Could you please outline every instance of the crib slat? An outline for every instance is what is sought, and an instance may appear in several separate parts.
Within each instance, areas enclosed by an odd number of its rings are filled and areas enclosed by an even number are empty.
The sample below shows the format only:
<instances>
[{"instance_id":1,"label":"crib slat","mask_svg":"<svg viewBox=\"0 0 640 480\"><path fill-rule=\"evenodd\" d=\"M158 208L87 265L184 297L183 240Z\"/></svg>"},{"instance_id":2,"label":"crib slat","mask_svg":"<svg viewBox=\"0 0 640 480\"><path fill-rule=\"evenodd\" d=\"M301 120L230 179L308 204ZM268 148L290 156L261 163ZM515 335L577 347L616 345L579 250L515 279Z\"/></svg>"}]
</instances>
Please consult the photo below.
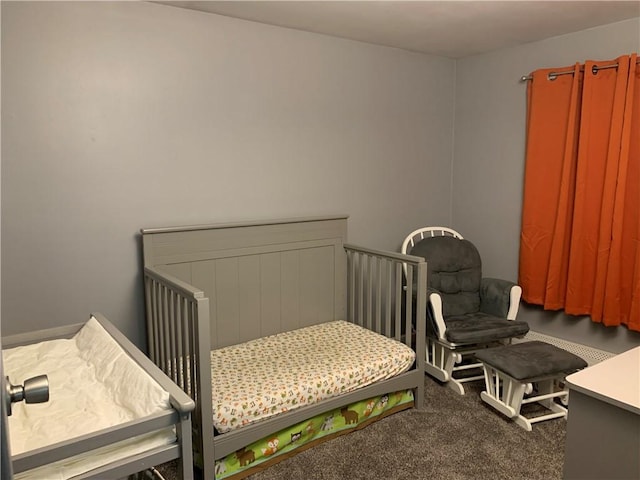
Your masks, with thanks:
<instances>
[{"instance_id":1,"label":"crib slat","mask_svg":"<svg viewBox=\"0 0 640 480\"><path fill-rule=\"evenodd\" d=\"M348 277L347 300L347 318L351 319L355 318L355 276L355 258L354 260L355 253L348 250L347 255L347 273Z\"/></svg>"},{"instance_id":2,"label":"crib slat","mask_svg":"<svg viewBox=\"0 0 640 480\"><path fill-rule=\"evenodd\" d=\"M391 322L392 304L392 275L392 263L388 259L385 263L385 273L386 285L385 300L386 298L385 307L385 336L392 337L392 326Z\"/></svg>"},{"instance_id":3,"label":"crib slat","mask_svg":"<svg viewBox=\"0 0 640 480\"><path fill-rule=\"evenodd\" d=\"M413 309L413 290L414 269L413 265L408 265L407 270L405 304L405 325L404 329L405 335L405 342L407 345L411 345L411 324Z\"/></svg>"},{"instance_id":4,"label":"crib slat","mask_svg":"<svg viewBox=\"0 0 640 480\"><path fill-rule=\"evenodd\" d=\"M157 341L158 351L157 360L158 364L163 371L166 372L166 365L164 360L163 344L164 342L162 326L162 291L164 287L160 284L157 284L155 301L156 307L157 316L156 321L156 331L158 339Z\"/></svg>"},{"instance_id":5,"label":"crib slat","mask_svg":"<svg viewBox=\"0 0 640 480\"><path fill-rule=\"evenodd\" d=\"M175 381L184 391L183 384L182 355L183 355L182 348L182 326L183 306L184 300L174 292L175 298L175 309L176 313L175 324L175 337L174 341L175 351L174 365L175 373Z\"/></svg>"},{"instance_id":6,"label":"crib slat","mask_svg":"<svg viewBox=\"0 0 640 480\"><path fill-rule=\"evenodd\" d=\"M365 263L363 259L363 255L359 255L359 265L358 286L358 300L357 319L356 323L359 325L363 325L364 293Z\"/></svg>"},{"instance_id":7,"label":"crib slat","mask_svg":"<svg viewBox=\"0 0 640 480\"><path fill-rule=\"evenodd\" d=\"M156 361L163 371L167 371L162 365L162 349L161 345L163 340L161 334L161 313L160 302L162 285L158 283L155 283L155 290L154 305L155 311L154 326L156 337Z\"/></svg>"},{"instance_id":8,"label":"crib slat","mask_svg":"<svg viewBox=\"0 0 640 480\"><path fill-rule=\"evenodd\" d=\"M162 289L162 295L161 302L163 315L162 316L162 336L164 341L162 345L163 349L163 362L167 367L168 375L171 376L170 361L169 333L168 316L169 309L168 302L168 290L166 287Z\"/></svg>"},{"instance_id":9,"label":"crib slat","mask_svg":"<svg viewBox=\"0 0 640 480\"><path fill-rule=\"evenodd\" d=\"M145 291L145 308L147 312L152 312L151 291L151 285L152 281L149 277L145 277L144 285ZM153 331L147 323L147 348L149 355L150 359L153 361L155 357L155 349L154 340L155 336Z\"/></svg>"},{"instance_id":10,"label":"crib slat","mask_svg":"<svg viewBox=\"0 0 640 480\"><path fill-rule=\"evenodd\" d=\"M375 259L376 271L376 292L375 299L376 303L375 310L375 331L379 333L383 331L381 323L382 305L382 259L378 257Z\"/></svg>"},{"instance_id":11,"label":"crib slat","mask_svg":"<svg viewBox=\"0 0 640 480\"><path fill-rule=\"evenodd\" d=\"M197 400L199 397L199 390L198 392L199 384L198 379L199 375L198 366L198 360L196 355L198 344L196 336L197 334L197 329L191 329L189 333L190 335L190 350L191 354L189 358L189 367L191 375L191 383L193 398Z\"/></svg>"},{"instance_id":12,"label":"crib slat","mask_svg":"<svg viewBox=\"0 0 640 480\"><path fill-rule=\"evenodd\" d=\"M162 359L162 342L163 342L161 326L161 311L160 304L162 285L156 282L155 286L155 290L154 305L155 311L154 326L156 338L156 362L166 374L166 368Z\"/></svg>"},{"instance_id":13,"label":"crib slat","mask_svg":"<svg viewBox=\"0 0 640 480\"><path fill-rule=\"evenodd\" d=\"M421 258L375 251L350 245L346 247L348 260L347 275L348 317L351 321L401 341L410 346L415 342L413 331L413 319L426 305L418 305L421 296L414 293L416 282L425 289L426 275L426 265ZM403 285L403 266L407 268L406 286Z\"/></svg>"},{"instance_id":14,"label":"crib slat","mask_svg":"<svg viewBox=\"0 0 640 480\"><path fill-rule=\"evenodd\" d=\"M370 256L364 254L363 258L364 264L364 273L363 282L365 294L364 299L364 306L362 314L363 316L363 321L362 325L366 328L371 328L371 298L372 300L371 291L371 261Z\"/></svg>"},{"instance_id":15,"label":"crib slat","mask_svg":"<svg viewBox=\"0 0 640 480\"><path fill-rule=\"evenodd\" d=\"M151 310L149 313L148 329L153 337L153 341L151 342L149 347L152 351L152 355L151 359L158 365L159 356L159 352L157 328L157 306L156 302L158 285L155 279L149 278L149 287L151 295L149 302L151 306Z\"/></svg>"},{"instance_id":16,"label":"crib slat","mask_svg":"<svg viewBox=\"0 0 640 480\"><path fill-rule=\"evenodd\" d=\"M169 363L170 377L173 381L177 383L176 363L176 355L175 342L176 336L175 329L175 325L177 314L177 307L175 295L175 292L168 290L168 313L169 335L168 341L169 345L169 355L170 359Z\"/></svg>"},{"instance_id":17,"label":"crib slat","mask_svg":"<svg viewBox=\"0 0 640 480\"><path fill-rule=\"evenodd\" d=\"M396 298L395 307L395 317L394 321L395 325L395 339L400 341L401 333L401 303L400 299L402 298L402 264L396 262L395 277L395 300Z\"/></svg>"},{"instance_id":18,"label":"crib slat","mask_svg":"<svg viewBox=\"0 0 640 480\"><path fill-rule=\"evenodd\" d=\"M177 367L179 372L179 378L180 382L179 384L184 391L191 396L188 387L188 367L186 363L186 359L188 354L186 337L187 335L188 306L188 302L185 298L180 298L179 303L179 311L180 313L178 321L178 362Z\"/></svg>"}]
</instances>

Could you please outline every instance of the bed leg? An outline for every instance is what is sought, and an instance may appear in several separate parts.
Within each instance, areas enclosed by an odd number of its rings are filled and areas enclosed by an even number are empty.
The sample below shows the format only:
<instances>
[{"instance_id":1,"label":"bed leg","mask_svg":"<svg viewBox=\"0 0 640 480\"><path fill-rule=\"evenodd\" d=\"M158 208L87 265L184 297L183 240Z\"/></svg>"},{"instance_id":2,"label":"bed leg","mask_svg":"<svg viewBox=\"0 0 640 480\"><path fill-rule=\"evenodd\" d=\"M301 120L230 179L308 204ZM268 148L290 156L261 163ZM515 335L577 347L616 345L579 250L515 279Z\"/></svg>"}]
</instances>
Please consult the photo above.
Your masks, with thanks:
<instances>
[{"instance_id":1,"label":"bed leg","mask_svg":"<svg viewBox=\"0 0 640 480\"><path fill-rule=\"evenodd\" d=\"M419 410L424 408L425 390L424 379L424 375L421 374L421 378L422 382L415 390L414 407Z\"/></svg>"},{"instance_id":2,"label":"bed leg","mask_svg":"<svg viewBox=\"0 0 640 480\"><path fill-rule=\"evenodd\" d=\"M182 452L179 462L179 470L181 473L181 478L184 480L194 480L192 438L191 419L190 414L181 416L181 421L176 426L176 432Z\"/></svg>"}]
</instances>

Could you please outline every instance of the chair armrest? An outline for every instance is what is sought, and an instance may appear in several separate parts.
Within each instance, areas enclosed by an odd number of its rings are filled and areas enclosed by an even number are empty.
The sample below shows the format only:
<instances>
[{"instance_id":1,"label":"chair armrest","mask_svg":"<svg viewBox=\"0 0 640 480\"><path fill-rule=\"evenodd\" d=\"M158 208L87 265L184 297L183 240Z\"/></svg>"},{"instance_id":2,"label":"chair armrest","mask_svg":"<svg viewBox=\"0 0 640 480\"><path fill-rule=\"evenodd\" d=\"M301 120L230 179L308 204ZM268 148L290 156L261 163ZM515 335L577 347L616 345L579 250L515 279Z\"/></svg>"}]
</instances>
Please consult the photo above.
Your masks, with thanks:
<instances>
[{"instance_id":1,"label":"chair armrest","mask_svg":"<svg viewBox=\"0 0 640 480\"><path fill-rule=\"evenodd\" d=\"M443 313L442 299L440 294L437 290L431 289L427 289L427 298L429 309L429 313L435 327L437 336L440 340L445 340L446 325L444 320Z\"/></svg>"},{"instance_id":2,"label":"chair armrest","mask_svg":"<svg viewBox=\"0 0 640 480\"><path fill-rule=\"evenodd\" d=\"M480 293L480 310L485 313L499 317L515 320L519 307L522 290L520 286L510 281L492 278L484 278L481 280Z\"/></svg>"}]
</instances>

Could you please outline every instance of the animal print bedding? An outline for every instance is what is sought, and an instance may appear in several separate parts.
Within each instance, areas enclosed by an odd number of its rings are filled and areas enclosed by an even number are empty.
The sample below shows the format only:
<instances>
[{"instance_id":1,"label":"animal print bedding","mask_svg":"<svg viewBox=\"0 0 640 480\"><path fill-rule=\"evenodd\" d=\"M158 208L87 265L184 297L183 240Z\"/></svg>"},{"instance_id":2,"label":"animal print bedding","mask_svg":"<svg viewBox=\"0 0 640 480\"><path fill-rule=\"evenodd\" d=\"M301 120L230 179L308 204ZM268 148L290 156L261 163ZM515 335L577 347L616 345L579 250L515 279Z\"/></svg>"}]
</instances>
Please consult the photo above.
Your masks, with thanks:
<instances>
[{"instance_id":1,"label":"animal print bedding","mask_svg":"<svg viewBox=\"0 0 640 480\"><path fill-rule=\"evenodd\" d=\"M416 359L414 351L402 343L346 321L333 321L262 338L217 350L211 352L213 419L215 428L221 433L288 411L348 392L407 371Z\"/></svg>"},{"instance_id":2,"label":"animal print bedding","mask_svg":"<svg viewBox=\"0 0 640 480\"><path fill-rule=\"evenodd\" d=\"M238 480L294 455L305 449L349 432L363 428L372 423L391 414L410 408L414 405L413 390L395 392L374 397L325 412L282 430L244 447L215 462L216 480Z\"/></svg>"}]
</instances>

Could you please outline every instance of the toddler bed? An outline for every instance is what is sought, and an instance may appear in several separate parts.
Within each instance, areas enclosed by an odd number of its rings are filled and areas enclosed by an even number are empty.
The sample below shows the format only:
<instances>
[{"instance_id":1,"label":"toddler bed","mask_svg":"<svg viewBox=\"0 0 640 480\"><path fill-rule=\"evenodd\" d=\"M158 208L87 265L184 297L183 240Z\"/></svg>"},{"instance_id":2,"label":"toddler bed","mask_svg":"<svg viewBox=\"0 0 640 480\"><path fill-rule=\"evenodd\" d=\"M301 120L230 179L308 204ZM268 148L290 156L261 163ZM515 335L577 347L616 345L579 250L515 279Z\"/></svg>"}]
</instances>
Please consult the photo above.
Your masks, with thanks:
<instances>
[{"instance_id":1,"label":"toddler bed","mask_svg":"<svg viewBox=\"0 0 640 480\"><path fill-rule=\"evenodd\" d=\"M346 433L397 411L415 406L421 409L424 399L424 375L426 264L422 258L346 245L347 216L333 216L287 220L142 230L148 346L151 359L197 402L193 417L195 464L204 470L204 479L241 478L282 458L334 436ZM408 284L404 289L402 265L408 266Z\"/></svg>"},{"instance_id":2,"label":"toddler bed","mask_svg":"<svg viewBox=\"0 0 640 480\"><path fill-rule=\"evenodd\" d=\"M100 313L94 313L86 323L7 337L2 340L3 372L13 384L38 375L47 375L49 384L49 400L44 403L26 405L22 402L13 404L7 421L14 479L40 479L121 478L170 460L180 459L182 478L193 479L190 413L196 404L172 382L109 322Z\"/></svg>"}]
</instances>

